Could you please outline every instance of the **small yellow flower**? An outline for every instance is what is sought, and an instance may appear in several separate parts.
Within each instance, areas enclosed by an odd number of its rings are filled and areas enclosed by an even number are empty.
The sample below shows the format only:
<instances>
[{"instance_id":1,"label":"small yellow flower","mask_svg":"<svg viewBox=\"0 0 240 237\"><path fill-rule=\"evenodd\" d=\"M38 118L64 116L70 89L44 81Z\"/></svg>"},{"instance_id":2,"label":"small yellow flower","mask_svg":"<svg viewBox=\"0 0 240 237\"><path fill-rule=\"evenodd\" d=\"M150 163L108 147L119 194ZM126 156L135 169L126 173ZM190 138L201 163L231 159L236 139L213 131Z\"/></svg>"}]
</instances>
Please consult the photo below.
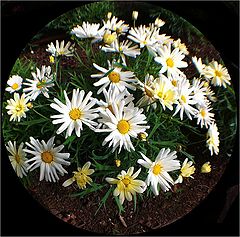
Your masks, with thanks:
<instances>
[{"instance_id":1,"label":"small yellow flower","mask_svg":"<svg viewBox=\"0 0 240 237\"><path fill-rule=\"evenodd\" d=\"M117 159L115 161L116 166L119 167L121 164L121 160Z\"/></svg>"},{"instance_id":2,"label":"small yellow flower","mask_svg":"<svg viewBox=\"0 0 240 237\"><path fill-rule=\"evenodd\" d=\"M54 63L55 61L53 56L49 56L49 59L50 63Z\"/></svg>"},{"instance_id":3,"label":"small yellow flower","mask_svg":"<svg viewBox=\"0 0 240 237\"><path fill-rule=\"evenodd\" d=\"M147 134L143 132L139 133L138 136L139 140L144 141L148 140L145 138L147 138Z\"/></svg>"},{"instance_id":4,"label":"small yellow flower","mask_svg":"<svg viewBox=\"0 0 240 237\"><path fill-rule=\"evenodd\" d=\"M130 167L126 173L123 169L121 172L117 177L117 179L107 177L106 180L108 183L112 184L116 184L117 186L113 193L114 196L119 196L119 200L122 205L125 199L125 197L128 201L132 201L132 195L134 195L136 193L142 193L145 191L146 187L146 185L144 181L135 179L139 174L141 172L141 168L134 174L133 175L134 167Z\"/></svg>"},{"instance_id":5,"label":"small yellow flower","mask_svg":"<svg viewBox=\"0 0 240 237\"><path fill-rule=\"evenodd\" d=\"M32 107L33 109L33 104L30 102L28 102L27 105L27 107L31 109Z\"/></svg>"},{"instance_id":6,"label":"small yellow flower","mask_svg":"<svg viewBox=\"0 0 240 237\"><path fill-rule=\"evenodd\" d=\"M86 162L82 168L78 167L78 171L74 171L73 174L75 175L71 178L67 180L63 183L63 186L66 187L70 185L75 181L76 181L79 188L82 189L86 188L86 184L90 184L92 181L92 179L88 176L94 173L94 169L89 169L91 162Z\"/></svg>"},{"instance_id":7,"label":"small yellow flower","mask_svg":"<svg viewBox=\"0 0 240 237\"><path fill-rule=\"evenodd\" d=\"M182 166L181 170L180 170L181 172L178 178L174 183L176 184L178 183L182 183L183 181L183 177L186 178L190 177L191 178L195 178L191 175L194 174L195 170L195 168L192 161L188 161L188 158L186 158L183 163Z\"/></svg>"},{"instance_id":8,"label":"small yellow flower","mask_svg":"<svg viewBox=\"0 0 240 237\"><path fill-rule=\"evenodd\" d=\"M137 20L138 16L138 11L133 11L132 14L132 18L133 20Z\"/></svg>"},{"instance_id":9,"label":"small yellow flower","mask_svg":"<svg viewBox=\"0 0 240 237\"><path fill-rule=\"evenodd\" d=\"M104 35L103 38L104 43L108 45L110 45L116 40L117 36L115 32L111 34L111 33L107 31Z\"/></svg>"},{"instance_id":10,"label":"small yellow flower","mask_svg":"<svg viewBox=\"0 0 240 237\"><path fill-rule=\"evenodd\" d=\"M201 173L207 173L211 172L211 167L210 162L207 162L203 164L201 168Z\"/></svg>"}]
</instances>

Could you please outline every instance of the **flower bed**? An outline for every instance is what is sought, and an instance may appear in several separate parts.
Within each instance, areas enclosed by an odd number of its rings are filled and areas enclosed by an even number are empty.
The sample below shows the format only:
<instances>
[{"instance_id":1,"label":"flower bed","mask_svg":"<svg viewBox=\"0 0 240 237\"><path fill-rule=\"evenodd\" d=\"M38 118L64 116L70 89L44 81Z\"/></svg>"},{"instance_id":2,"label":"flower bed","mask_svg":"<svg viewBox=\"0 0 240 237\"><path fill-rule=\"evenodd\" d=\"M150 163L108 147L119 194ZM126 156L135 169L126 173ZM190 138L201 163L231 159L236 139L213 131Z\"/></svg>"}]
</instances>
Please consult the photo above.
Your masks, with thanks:
<instances>
[{"instance_id":1,"label":"flower bed","mask_svg":"<svg viewBox=\"0 0 240 237\"><path fill-rule=\"evenodd\" d=\"M167 19L154 18L151 24L138 25L137 12L132 13L133 21L126 22L114 16L119 12L110 4L106 4L115 15L106 12L101 16L104 20L97 21L81 14L81 20L77 25L69 24L71 42L57 40L46 44L44 50L48 55L48 65L43 65L33 57L28 61L18 60L11 73L5 95L4 135L11 162L17 174L27 187L38 186L37 197L41 191L41 187L52 188L64 197L70 194L72 202L83 203L85 199L94 211L87 219L91 222L99 212L115 213L110 219L116 233L120 232L115 221L116 215L123 227L129 226L128 222L139 215L141 207L151 206L160 198L162 204L169 205L167 200L170 196L176 208L179 199L189 186L193 187L195 175L211 177L211 163L215 161L213 156L225 156L227 151L219 151L219 142L223 142L224 148L235 132L234 127L230 130L223 125L235 116L234 93L230 85L231 80L227 70L218 56L212 60L211 50L208 57L201 59L196 52L200 48L192 48L190 42L185 45L178 36L165 34L164 26L168 24ZM149 228L158 228L170 222L162 215L160 223L150 219L150 226L146 220L139 220L138 224L142 222ZM80 208L74 208L75 212L72 219L88 215ZM204 44L205 40L199 33L194 35L200 37L199 45ZM90 230L102 232L93 228L100 221L96 219ZM215 163L224 167L226 159ZM198 203L202 196L189 200ZM200 159L196 155L203 152L205 156ZM212 186L218 177L208 181ZM172 215L171 222L180 217ZM67 64L72 57L72 68ZM100 225L107 225L109 221L105 220ZM75 225L84 228L84 224L76 223ZM88 9L93 9L99 4L94 4ZM37 175L40 182L35 181Z\"/></svg>"}]
</instances>

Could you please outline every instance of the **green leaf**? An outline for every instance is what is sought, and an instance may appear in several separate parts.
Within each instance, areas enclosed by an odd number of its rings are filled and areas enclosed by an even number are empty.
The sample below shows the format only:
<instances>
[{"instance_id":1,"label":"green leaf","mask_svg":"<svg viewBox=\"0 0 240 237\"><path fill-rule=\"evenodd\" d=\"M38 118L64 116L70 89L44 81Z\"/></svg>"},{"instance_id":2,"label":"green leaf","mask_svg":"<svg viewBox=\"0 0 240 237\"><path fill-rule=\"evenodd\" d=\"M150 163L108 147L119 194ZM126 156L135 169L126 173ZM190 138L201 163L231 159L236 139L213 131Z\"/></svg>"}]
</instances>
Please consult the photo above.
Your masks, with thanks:
<instances>
[{"instance_id":1,"label":"green leaf","mask_svg":"<svg viewBox=\"0 0 240 237\"><path fill-rule=\"evenodd\" d=\"M118 197L114 196L114 198L118 207L119 211L119 213L120 215L123 211L124 213L124 209L121 203L120 202Z\"/></svg>"},{"instance_id":2,"label":"green leaf","mask_svg":"<svg viewBox=\"0 0 240 237\"><path fill-rule=\"evenodd\" d=\"M100 202L99 206L96 212L95 211L95 215L96 215L102 206L103 204L104 206L109 196L113 189L113 187L110 187L110 188L104 196Z\"/></svg>"}]
</instances>

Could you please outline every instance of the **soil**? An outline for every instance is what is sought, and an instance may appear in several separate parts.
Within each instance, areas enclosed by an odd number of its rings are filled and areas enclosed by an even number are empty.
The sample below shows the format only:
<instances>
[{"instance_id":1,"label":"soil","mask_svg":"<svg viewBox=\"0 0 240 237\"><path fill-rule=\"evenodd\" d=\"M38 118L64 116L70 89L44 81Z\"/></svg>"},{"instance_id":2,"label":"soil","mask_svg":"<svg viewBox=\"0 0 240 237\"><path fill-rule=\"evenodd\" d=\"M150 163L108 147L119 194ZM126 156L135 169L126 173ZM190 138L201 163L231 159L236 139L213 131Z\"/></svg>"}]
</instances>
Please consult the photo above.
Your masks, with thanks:
<instances>
[{"instance_id":1,"label":"soil","mask_svg":"<svg viewBox=\"0 0 240 237\"><path fill-rule=\"evenodd\" d=\"M134 212L134 202L125 202L125 211L119 215L117 206L111 194L107 201L106 206L101 207L96 216L95 213L99 206L99 202L108 190L109 187L102 189L82 199L70 195L79 190L73 185L66 188L61 186L64 181L72 176L71 172L60 179L58 183L38 182L39 174L38 170L31 181L32 183L28 189L33 197L54 215L64 221L69 223L78 228L92 232L110 235L112 234L127 235L144 233L168 225L184 216L195 208L211 191L218 182L224 172L228 161L220 147L220 154L224 155L210 157L209 155L199 155L203 152L200 147L195 147L192 153L196 155L196 172L193 179L189 178L184 179L183 184L174 186L173 191L166 194L162 193L159 196L146 198L143 202L138 202L137 208ZM45 51L47 43L50 43L53 39L46 38L40 42L34 42L39 46L32 54L29 49L20 56L23 58L29 58L35 60L40 65L50 65L49 60L49 54ZM194 52L191 56L195 55L203 58L208 54L208 58L218 60L220 59L219 53L209 44L205 44L199 45L198 39L193 36L191 46L194 49L202 49ZM206 175L199 172L201 165L206 161L211 161L212 167L212 171ZM78 66L74 59L65 57L63 60L63 66L74 68ZM187 60L190 66L185 72L189 77L193 76L194 68L189 56ZM85 54L80 52L82 60L85 58ZM61 40L63 36L59 37L55 38ZM182 42L188 42L183 39ZM201 160L197 158L201 156Z\"/></svg>"}]
</instances>

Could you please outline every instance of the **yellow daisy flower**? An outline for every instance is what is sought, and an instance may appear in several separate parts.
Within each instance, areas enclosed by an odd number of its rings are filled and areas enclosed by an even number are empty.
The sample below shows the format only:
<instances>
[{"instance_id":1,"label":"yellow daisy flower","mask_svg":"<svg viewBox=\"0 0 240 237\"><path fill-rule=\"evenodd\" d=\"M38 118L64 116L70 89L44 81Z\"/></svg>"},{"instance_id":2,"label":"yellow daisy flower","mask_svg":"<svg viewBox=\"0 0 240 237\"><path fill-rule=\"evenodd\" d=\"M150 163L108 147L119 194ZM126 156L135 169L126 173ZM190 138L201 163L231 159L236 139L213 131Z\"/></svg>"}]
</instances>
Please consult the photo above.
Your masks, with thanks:
<instances>
[{"instance_id":1,"label":"yellow daisy flower","mask_svg":"<svg viewBox=\"0 0 240 237\"><path fill-rule=\"evenodd\" d=\"M117 186L113 193L114 196L119 196L120 203L123 204L125 197L128 201L132 201L132 195L134 195L136 193L142 193L145 191L146 187L146 185L144 181L135 179L139 174L141 170L141 168L134 174L133 175L134 167L130 167L126 173L123 169L121 172L117 177L117 179L107 177L106 180L108 183L112 184L116 184Z\"/></svg>"}]
</instances>

